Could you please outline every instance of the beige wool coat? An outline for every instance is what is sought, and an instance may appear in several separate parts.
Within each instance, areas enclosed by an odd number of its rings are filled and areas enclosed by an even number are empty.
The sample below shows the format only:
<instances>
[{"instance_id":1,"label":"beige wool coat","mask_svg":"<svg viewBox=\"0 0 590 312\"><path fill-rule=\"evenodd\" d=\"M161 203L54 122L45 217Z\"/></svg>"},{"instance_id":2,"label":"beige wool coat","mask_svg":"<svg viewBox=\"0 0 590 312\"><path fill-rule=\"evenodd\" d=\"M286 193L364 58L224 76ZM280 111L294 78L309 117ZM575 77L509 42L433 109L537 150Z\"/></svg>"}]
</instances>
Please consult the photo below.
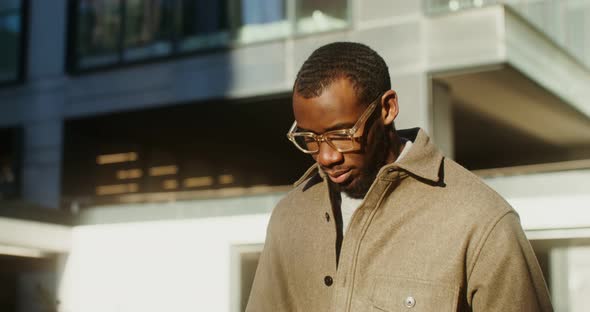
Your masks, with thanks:
<instances>
[{"instance_id":1,"label":"beige wool coat","mask_svg":"<svg viewBox=\"0 0 590 312\"><path fill-rule=\"evenodd\" d=\"M404 159L382 167L360 207L354 212L342 241L339 258L337 254L338 232L326 177L314 165L273 210L246 312L325 312L398 311L418 312L485 311L552 311L546 284L534 253L521 227L518 215L506 201L474 175L453 161L444 157L422 129L398 130L399 135L414 142Z\"/></svg>"}]
</instances>

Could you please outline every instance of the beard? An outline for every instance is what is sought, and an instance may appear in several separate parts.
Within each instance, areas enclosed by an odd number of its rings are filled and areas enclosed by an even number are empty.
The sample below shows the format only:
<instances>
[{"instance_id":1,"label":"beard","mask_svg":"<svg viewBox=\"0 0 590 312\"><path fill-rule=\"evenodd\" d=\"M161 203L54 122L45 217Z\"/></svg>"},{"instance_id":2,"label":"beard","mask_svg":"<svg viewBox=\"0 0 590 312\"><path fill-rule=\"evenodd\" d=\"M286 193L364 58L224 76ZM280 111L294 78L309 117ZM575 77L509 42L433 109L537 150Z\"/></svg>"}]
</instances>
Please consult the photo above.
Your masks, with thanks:
<instances>
[{"instance_id":1,"label":"beard","mask_svg":"<svg viewBox=\"0 0 590 312\"><path fill-rule=\"evenodd\" d=\"M358 176L345 184L337 184L330 181L330 183L334 190L338 192L343 192L351 198L360 199L364 198L374 181L380 169L387 163L387 159L390 153L392 145L392 141L382 123L377 122L365 142L366 142L364 150L366 159L365 165L361 168Z\"/></svg>"}]
</instances>

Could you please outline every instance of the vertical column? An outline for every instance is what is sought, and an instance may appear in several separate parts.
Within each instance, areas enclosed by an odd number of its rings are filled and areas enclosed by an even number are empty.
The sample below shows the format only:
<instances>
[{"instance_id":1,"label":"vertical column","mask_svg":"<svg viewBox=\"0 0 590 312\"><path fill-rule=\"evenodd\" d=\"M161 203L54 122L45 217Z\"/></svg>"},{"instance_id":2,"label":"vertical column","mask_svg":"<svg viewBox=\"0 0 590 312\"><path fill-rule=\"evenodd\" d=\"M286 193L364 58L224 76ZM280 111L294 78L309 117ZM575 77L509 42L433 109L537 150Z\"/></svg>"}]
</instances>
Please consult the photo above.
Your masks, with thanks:
<instances>
[{"instance_id":1,"label":"vertical column","mask_svg":"<svg viewBox=\"0 0 590 312\"><path fill-rule=\"evenodd\" d=\"M585 56L584 60L587 67L590 67L590 3L587 3L585 8L583 9L585 18L584 19L584 29L586 30L583 34L584 48L583 52Z\"/></svg>"},{"instance_id":2,"label":"vertical column","mask_svg":"<svg viewBox=\"0 0 590 312\"><path fill-rule=\"evenodd\" d=\"M62 122L59 116L49 117L43 120L40 115L28 117L37 117L25 120L25 135L24 154L22 173L22 192L24 200L30 202L49 208L58 208L60 199L62 140ZM59 102L61 96L56 96L52 99L46 95L38 97L31 105L38 109L43 105L47 105L48 108L55 108L53 101Z\"/></svg>"},{"instance_id":3,"label":"vertical column","mask_svg":"<svg viewBox=\"0 0 590 312\"><path fill-rule=\"evenodd\" d=\"M22 190L23 200L51 208L58 208L60 199L62 144L62 110L65 100L64 84L65 80L64 67L65 62L66 12L66 0L47 1L43 0L30 0L30 6L27 83L26 87L29 95L23 105L23 124L25 132L24 139Z\"/></svg>"},{"instance_id":4,"label":"vertical column","mask_svg":"<svg viewBox=\"0 0 590 312\"><path fill-rule=\"evenodd\" d=\"M432 132L433 138L437 145L447 157L454 158L454 135L452 109L451 91L447 85L436 81L432 81L432 90L433 134Z\"/></svg>"},{"instance_id":5,"label":"vertical column","mask_svg":"<svg viewBox=\"0 0 590 312\"><path fill-rule=\"evenodd\" d=\"M426 131L430 136L432 133L431 111L429 105L428 83L427 82L429 78L427 74L421 71L410 72L399 75L392 71L390 71L392 85L392 89L397 92L400 113L395 121L396 129L402 129L420 127Z\"/></svg>"}]
</instances>

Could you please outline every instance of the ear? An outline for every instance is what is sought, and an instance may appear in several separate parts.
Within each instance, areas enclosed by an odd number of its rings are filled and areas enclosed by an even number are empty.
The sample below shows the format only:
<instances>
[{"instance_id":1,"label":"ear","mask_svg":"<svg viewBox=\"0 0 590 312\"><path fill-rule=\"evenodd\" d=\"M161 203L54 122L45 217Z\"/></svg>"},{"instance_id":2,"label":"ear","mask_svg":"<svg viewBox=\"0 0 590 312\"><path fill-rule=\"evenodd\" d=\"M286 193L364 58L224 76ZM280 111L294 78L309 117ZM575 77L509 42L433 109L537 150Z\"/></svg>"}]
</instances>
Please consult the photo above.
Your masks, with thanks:
<instances>
[{"instance_id":1,"label":"ear","mask_svg":"<svg viewBox=\"0 0 590 312\"><path fill-rule=\"evenodd\" d=\"M396 92L393 90L389 90L385 92L381 98L381 114L383 122L385 126L391 125L397 116L399 112L397 96Z\"/></svg>"}]
</instances>

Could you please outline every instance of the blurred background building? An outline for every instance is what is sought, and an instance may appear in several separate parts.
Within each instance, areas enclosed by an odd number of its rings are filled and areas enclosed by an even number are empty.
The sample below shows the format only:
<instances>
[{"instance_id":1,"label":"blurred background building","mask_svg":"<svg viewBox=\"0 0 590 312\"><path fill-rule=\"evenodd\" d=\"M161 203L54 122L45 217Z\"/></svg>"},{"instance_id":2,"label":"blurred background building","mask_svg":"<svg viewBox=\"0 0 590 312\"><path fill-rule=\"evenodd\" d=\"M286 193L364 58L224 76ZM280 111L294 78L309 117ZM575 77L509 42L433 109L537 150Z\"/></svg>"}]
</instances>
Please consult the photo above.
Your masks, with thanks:
<instances>
[{"instance_id":1,"label":"blurred background building","mask_svg":"<svg viewBox=\"0 0 590 312\"><path fill-rule=\"evenodd\" d=\"M289 93L297 70L311 52L325 43L345 40L366 43L383 55L390 68L393 87L399 94L401 109L397 128L424 127L447 154L483 178L516 208L548 281L556 311L582 311L590 305L590 125L590 0L222 0L0 0L0 311L243 311L272 208L312 161L292 147L284 136L293 120Z\"/></svg>"}]
</instances>

